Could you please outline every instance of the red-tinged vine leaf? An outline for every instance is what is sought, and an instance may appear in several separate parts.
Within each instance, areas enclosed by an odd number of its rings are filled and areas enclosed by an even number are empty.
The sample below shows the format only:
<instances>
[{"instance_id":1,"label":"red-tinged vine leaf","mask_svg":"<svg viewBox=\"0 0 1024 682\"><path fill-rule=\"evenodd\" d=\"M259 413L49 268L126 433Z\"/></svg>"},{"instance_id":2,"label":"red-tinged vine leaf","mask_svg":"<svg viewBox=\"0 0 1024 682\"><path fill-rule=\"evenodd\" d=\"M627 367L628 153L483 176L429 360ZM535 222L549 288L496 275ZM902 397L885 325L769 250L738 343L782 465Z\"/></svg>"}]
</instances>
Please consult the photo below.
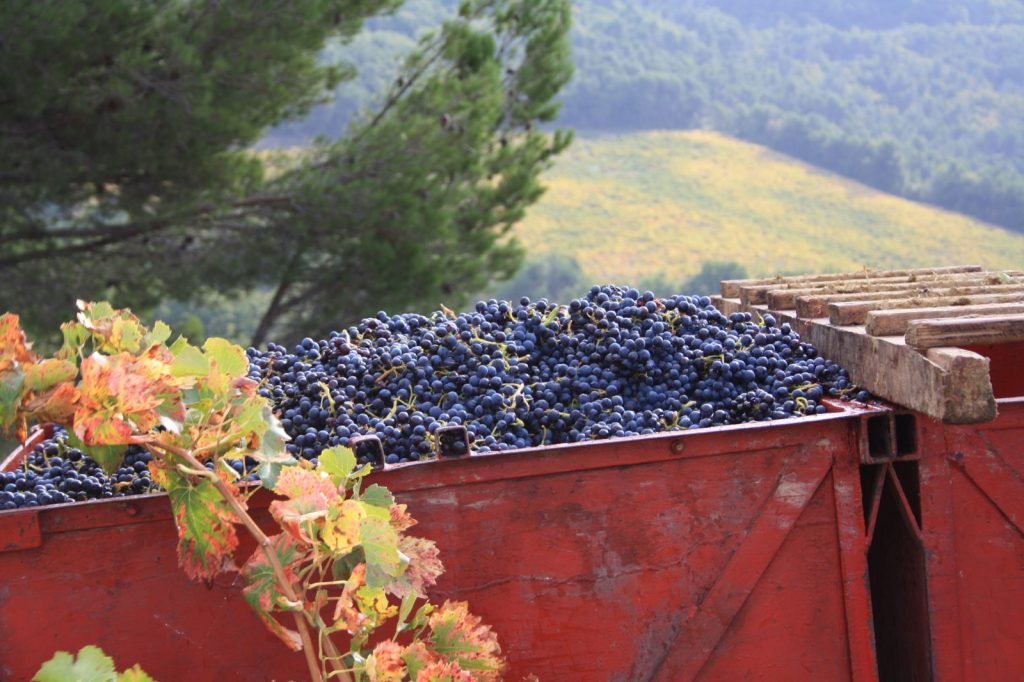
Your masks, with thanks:
<instances>
[{"instance_id":1,"label":"red-tinged vine leaf","mask_svg":"<svg viewBox=\"0 0 1024 682\"><path fill-rule=\"evenodd\" d=\"M408 673L411 680L418 680L420 671L424 670L428 666L439 659L434 653L429 650L423 641L415 641L405 649L402 656L407 668Z\"/></svg>"},{"instance_id":2,"label":"red-tinged vine leaf","mask_svg":"<svg viewBox=\"0 0 1024 682\"><path fill-rule=\"evenodd\" d=\"M419 682L477 682L480 678L474 675L469 671L463 669L458 661L444 660L436 660L418 671L415 680Z\"/></svg>"},{"instance_id":3,"label":"red-tinged vine leaf","mask_svg":"<svg viewBox=\"0 0 1024 682\"><path fill-rule=\"evenodd\" d=\"M407 511L407 505L403 504L394 504L389 507L391 521L390 519L391 526L400 533L410 528L418 523Z\"/></svg>"},{"instance_id":4,"label":"red-tinged vine leaf","mask_svg":"<svg viewBox=\"0 0 1024 682\"><path fill-rule=\"evenodd\" d=\"M285 604L285 596L280 590L275 572L264 551L258 547L243 567L241 573L247 584L243 591L244 597L270 630L292 650L299 651L303 647L298 632L285 627L274 616L274 612L292 610ZM300 583L294 568L307 558L307 553L291 535L283 533L270 537L271 548L276 554L284 570L286 579L290 581L293 587Z\"/></svg>"},{"instance_id":5,"label":"red-tinged vine leaf","mask_svg":"<svg viewBox=\"0 0 1024 682\"><path fill-rule=\"evenodd\" d=\"M360 611L356 604L355 595L357 591L365 585L366 564L359 564L352 571L350 575L346 580L342 592L338 597L333 615L333 624L343 623L346 630L351 634L357 633L361 628L366 618Z\"/></svg>"},{"instance_id":6,"label":"red-tinged vine leaf","mask_svg":"<svg viewBox=\"0 0 1024 682\"><path fill-rule=\"evenodd\" d=\"M10 313L4 313L0 318L0 371L4 370L10 363L30 363L36 360L37 356L30 351L30 346L20 325L20 316Z\"/></svg>"},{"instance_id":7,"label":"red-tinged vine leaf","mask_svg":"<svg viewBox=\"0 0 1024 682\"><path fill-rule=\"evenodd\" d=\"M296 497L286 500L276 500L270 503L269 508L270 513L280 526L297 540L311 545L317 542L317 526L310 527L310 522L321 520L325 517L329 502L328 498L321 492L314 492L309 494Z\"/></svg>"},{"instance_id":8,"label":"red-tinged vine leaf","mask_svg":"<svg viewBox=\"0 0 1024 682\"><path fill-rule=\"evenodd\" d=\"M407 565L403 574L394 579L386 588L390 594L403 599L410 594L419 597L425 598L427 589L435 585L439 576L444 572L444 567L440 559L440 553L435 543L427 539L403 535L398 538L398 550L407 560Z\"/></svg>"},{"instance_id":9,"label":"red-tinged vine leaf","mask_svg":"<svg viewBox=\"0 0 1024 682\"><path fill-rule=\"evenodd\" d=\"M404 647L391 640L385 640L377 645L367 658L365 664L365 673L370 682L400 682L405 679L406 671L406 665L403 659Z\"/></svg>"},{"instance_id":10,"label":"red-tinged vine leaf","mask_svg":"<svg viewBox=\"0 0 1024 682\"><path fill-rule=\"evenodd\" d=\"M165 381L166 375L160 372L167 367L153 358L141 358L125 353L110 356L94 353L81 362L82 379L79 388L81 394L75 417L74 432L87 446L128 444L133 434L150 432L160 421L162 412L175 412L180 401L180 394L176 388Z\"/></svg>"},{"instance_id":11,"label":"red-tinged vine leaf","mask_svg":"<svg viewBox=\"0 0 1024 682\"><path fill-rule=\"evenodd\" d=\"M33 395L29 400L25 402L22 409L27 413L31 414L33 421L40 423L51 423L66 424L71 423L79 401L80 393L73 383L60 383L45 392Z\"/></svg>"},{"instance_id":12,"label":"red-tinged vine leaf","mask_svg":"<svg viewBox=\"0 0 1024 682\"><path fill-rule=\"evenodd\" d=\"M25 387L32 391L39 392L46 391L60 383L73 381L78 376L78 369L75 363L64 360L50 358L24 367L24 379Z\"/></svg>"},{"instance_id":13,"label":"red-tinged vine leaf","mask_svg":"<svg viewBox=\"0 0 1024 682\"><path fill-rule=\"evenodd\" d=\"M383 589L364 586L358 589L355 594L355 601L358 609L365 619L366 629L374 630L387 620L395 616L398 611L398 607L389 603L387 595Z\"/></svg>"},{"instance_id":14,"label":"red-tinged vine leaf","mask_svg":"<svg viewBox=\"0 0 1024 682\"><path fill-rule=\"evenodd\" d=\"M146 330L138 318L127 309L115 309L106 301L94 302L78 301L78 322L90 332L96 349L103 353L112 354L123 352L136 353L141 349Z\"/></svg>"},{"instance_id":15,"label":"red-tinged vine leaf","mask_svg":"<svg viewBox=\"0 0 1024 682\"><path fill-rule=\"evenodd\" d=\"M337 501L329 507L327 516L321 535L321 540L337 555L343 555L349 553L358 545L363 544L364 552L367 551L362 533L362 523L366 516L366 506L354 500L345 499Z\"/></svg>"},{"instance_id":16,"label":"red-tinged vine leaf","mask_svg":"<svg viewBox=\"0 0 1024 682\"><path fill-rule=\"evenodd\" d=\"M183 476L172 472L168 477L168 492L179 535L178 555L180 564L190 578L197 580L208 580L216 576L221 570L224 558L232 555L239 544L234 526L235 516L230 507L211 480L203 479L197 483L193 483Z\"/></svg>"},{"instance_id":17,"label":"red-tinged vine leaf","mask_svg":"<svg viewBox=\"0 0 1024 682\"><path fill-rule=\"evenodd\" d=\"M316 493L320 493L329 501L339 497L339 492L330 479L318 470L308 469L298 466L291 466L283 470L279 476L273 489L276 494L291 498L303 497Z\"/></svg>"},{"instance_id":18,"label":"red-tinged vine leaf","mask_svg":"<svg viewBox=\"0 0 1024 682\"><path fill-rule=\"evenodd\" d=\"M466 602L456 602L446 601L443 606L430 615L429 623L431 632L428 639L431 649L444 659L458 662L462 669L472 671L475 679L484 682L498 682L506 666L506 662L500 654L500 647L496 636L489 626L482 624L480 618L470 613Z\"/></svg>"}]
</instances>

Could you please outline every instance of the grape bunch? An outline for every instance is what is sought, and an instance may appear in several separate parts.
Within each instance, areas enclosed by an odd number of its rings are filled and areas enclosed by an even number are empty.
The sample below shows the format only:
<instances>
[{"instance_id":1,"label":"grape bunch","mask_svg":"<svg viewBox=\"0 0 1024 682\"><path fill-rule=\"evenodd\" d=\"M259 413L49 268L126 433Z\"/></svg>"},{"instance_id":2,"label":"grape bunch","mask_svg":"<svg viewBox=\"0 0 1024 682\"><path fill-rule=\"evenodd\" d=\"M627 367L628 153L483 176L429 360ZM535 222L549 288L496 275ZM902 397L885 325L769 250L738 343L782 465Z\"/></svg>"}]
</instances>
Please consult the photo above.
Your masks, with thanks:
<instances>
[{"instance_id":1,"label":"grape bunch","mask_svg":"<svg viewBox=\"0 0 1024 682\"><path fill-rule=\"evenodd\" d=\"M77 448L68 446L66 432L58 431L53 437L38 443L15 470L0 473L0 510L6 510L70 502L113 498L146 493L156 489L151 480L148 464L152 456L139 446L130 446L126 449L122 463L113 475L108 476L95 461Z\"/></svg>"},{"instance_id":2,"label":"grape bunch","mask_svg":"<svg viewBox=\"0 0 1024 682\"><path fill-rule=\"evenodd\" d=\"M851 384L845 370L821 357L786 324L778 325L771 314L755 321L750 313L721 314L706 297L676 296L658 299L650 292L614 286L594 286L587 295L564 306L523 298L517 303L493 300L477 303L474 310L460 315L446 309L429 316L379 314L318 341L307 337L292 349L271 343L265 352L249 348L250 376L261 383L260 393L271 400L291 440L290 453L314 461L323 449L337 445L350 446L361 436L377 435L390 464L432 457L440 428L459 424L468 430L474 451L484 452L792 417L825 412L825 397L869 397Z\"/></svg>"}]
</instances>

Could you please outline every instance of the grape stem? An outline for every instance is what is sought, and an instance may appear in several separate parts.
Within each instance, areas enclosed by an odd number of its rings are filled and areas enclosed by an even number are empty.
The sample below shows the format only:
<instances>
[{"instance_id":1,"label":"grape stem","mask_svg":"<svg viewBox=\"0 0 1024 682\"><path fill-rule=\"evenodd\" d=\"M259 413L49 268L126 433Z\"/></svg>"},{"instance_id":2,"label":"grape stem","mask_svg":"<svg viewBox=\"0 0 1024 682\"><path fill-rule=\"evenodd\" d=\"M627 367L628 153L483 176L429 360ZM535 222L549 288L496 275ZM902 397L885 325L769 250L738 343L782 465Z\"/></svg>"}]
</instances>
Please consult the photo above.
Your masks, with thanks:
<instances>
[{"instance_id":1,"label":"grape stem","mask_svg":"<svg viewBox=\"0 0 1024 682\"><path fill-rule=\"evenodd\" d=\"M262 531L235 496L223 479L207 469L189 450L168 444L151 441L143 444L151 453L155 449L174 456L184 461L189 473L205 478L213 484L239 520L254 538L262 550L271 566L278 584L289 602L302 603L287 578L278 556L266 534ZM312 682L323 682L323 677L314 650L308 622L309 615L304 612L293 614L302 643ZM324 646L328 651L333 671L330 677L336 677L343 682L352 682L351 676L334 661L342 659L330 638L324 638Z\"/></svg>"}]
</instances>

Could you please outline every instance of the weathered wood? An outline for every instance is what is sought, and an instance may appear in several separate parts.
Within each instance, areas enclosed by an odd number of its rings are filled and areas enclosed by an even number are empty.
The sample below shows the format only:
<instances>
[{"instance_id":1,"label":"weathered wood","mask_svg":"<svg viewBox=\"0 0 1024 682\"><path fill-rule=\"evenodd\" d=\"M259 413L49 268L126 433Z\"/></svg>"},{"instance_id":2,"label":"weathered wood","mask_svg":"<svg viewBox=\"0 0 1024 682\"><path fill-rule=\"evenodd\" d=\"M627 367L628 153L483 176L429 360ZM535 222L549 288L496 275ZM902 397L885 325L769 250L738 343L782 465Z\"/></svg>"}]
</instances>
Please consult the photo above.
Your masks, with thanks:
<instances>
[{"instance_id":1,"label":"weathered wood","mask_svg":"<svg viewBox=\"0 0 1024 682\"><path fill-rule=\"evenodd\" d=\"M828 304L843 301L873 301L903 298L947 297L970 296L984 294L1024 293L1024 284L1008 284L1006 285L976 286L936 289L914 289L886 292L818 295L806 297L797 297L795 304L795 311L801 318L818 318L827 316ZM773 310L792 309L769 307Z\"/></svg>"},{"instance_id":2,"label":"weathered wood","mask_svg":"<svg viewBox=\"0 0 1024 682\"><path fill-rule=\"evenodd\" d=\"M927 274L893 277L847 280L833 280L822 282L786 282L763 285L740 286L740 301L750 304L771 303L772 293L777 297L784 297L787 291L794 297L804 295L838 293L853 293L866 290L872 292L910 288L925 288L996 284L1024 277L1024 271L1015 270L1004 272L983 272ZM775 306L782 308L792 308L792 303Z\"/></svg>"},{"instance_id":3,"label":"weathered wood","mask_svg":"<svg viewBox=\"0 0 1024 682\"><path fill-rule=\"evenodd\" d=\"M998 274L942 276L931 279L920 279L878 283L874 281L836 283L827 287L774 289L765 291L763 300L755 300L754 294L749 294L747 300L751 303L766 303L772 309L793 309L797 298L859 293L874 294L902 291L912 289L924 292L939 289L1009 285L1024 285L1024 273L1019 272ZM740 293L748 293L749 289L743 288Z\"/></svg>"},{"instance_id":4,"label":"weathered wood","mask_svg":"<svg viewBox=\"0 0 1024 682\"><path fill-rule=\"evenodd\" d=\"M989 376L989 360L979 354L955 348L934 348L923 354L909 347L900 338L868 336L862 327L836 327L821 321L801 319L789 313L779 313L780 321L789 321L806 341L816 346L822 356L840 364L848 371L853 381L873 394L907 408L950 423L973 423L989 421L996 417L996 405Z\"/></svg>"},{"instance_id":5,"label":"weathered wood","mask_svg":"<svg viewBox=\"0 0 1024 682\"><path fill-rule=\"evenodd\" d=\"M867 312L865 324L866 333L875 336L903 335L907 330L910 322L915 320L932 319L964 318L978 316L1012 314L1024 314L1024 300L1020 303L995 304L964 306L929 307Z\"/></svg>"},{"instance_id":6,"label":"weathered wood","mask_svg":"<svg viewBox=\"0 0 1024 682\"><path fill-rule=\"evenodd\" d=\"M918 297L876 301L858 301L830 302L827 307L827 314L832 325L861 325L866 323L868 312L877 311L932 307L967 306L1000 303L1024 303L1024 292L1003 294L986 294L952 297Z\"/></svg>"},{"instance_id":7,"label":"weathered wood","mask_svg":"<svg viewBox=\"0 0 1024 682\"><path fill-rule=\"evenodd\" d=\"M880 271L865 269L860 271L835 274L794 276L729 280L725 280L720 283L720 290L722 298L738 298L740 294L740 288L744 286L762 285L789 282L823 282L839 280L862 279L963 272L977 272L983 270L982 266L972 265Z\"/></svg>"},{"instance_id":8,"label":"weathered wood","mask_svg":"<svg viewBox=\"0 0 1024 682\"><path fill-rule=\"evenodd\" d=\"M1024 314L1017 314L940 320L925 319L910 322L905 335L907 344L919 349L943 346L959 346L977 344L993 344L1019 342L1024 341Z\"/></svg>"}]
</instances>

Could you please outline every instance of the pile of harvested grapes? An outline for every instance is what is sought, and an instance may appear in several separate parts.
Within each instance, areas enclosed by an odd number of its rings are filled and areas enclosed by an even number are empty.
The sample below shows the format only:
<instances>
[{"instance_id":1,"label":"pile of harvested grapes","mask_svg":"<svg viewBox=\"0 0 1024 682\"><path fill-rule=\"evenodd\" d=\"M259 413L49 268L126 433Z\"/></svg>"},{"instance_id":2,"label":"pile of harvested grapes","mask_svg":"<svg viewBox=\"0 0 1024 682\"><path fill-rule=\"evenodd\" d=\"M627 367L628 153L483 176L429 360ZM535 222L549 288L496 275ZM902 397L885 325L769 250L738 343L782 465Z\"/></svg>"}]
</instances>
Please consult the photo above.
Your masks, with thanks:
<instances>
[{"instance_id":1,"label":"pile of harvested grapes","mask_svg":"<svg viewBox=\"0 0 1024 682\"><path fill-rule=\"evenodd\" d=\"M318 342L308 338L290 350L271 343L266 353L249 348L250 376L262 382L261 392L272 400L292 441L288 446L294 455L314 460L324 448L349 444L354 437L375 433L382 441L387 463L406 462L432 456L437 428L460 424L468 430L475 451L483 452L791 417L824 412L823 397L868 397L854 388L842 368L822 358L785 324L778 326L770 315L756 321L746 312L724 317L706 297L677 296L657 299L652 293L605 285L564 306L528 300L479 302L471 313L436 312L430 317L412 314L389 316L385 312Z\"/></svg>"},{"instance_id":2,"label":"pile of harvested grapes","mask_svg":"<svg viewBox=\"0 0 1024 682\"><path fill-rule=\"evenodd\" d=\"M724 316L704 297L676 296L662 299L631 289L603 285L564 306L531 300L479 302L472 313L436 312L430 317L412 314L389 316L383 313L319 341L307 338L291 350L272 343L265 352L249 348L250 376L261 383L260 392L271 400L291 440L288 447L293 454L314 461L322 450L369 434L380 438L389 465L434 457L438 428L460 424L467 430L476 453L794 417L824 412L823 397L868 398L851 385L845 372L768 315L755 321L747 312ZM0 510L143 493L153 489L147 466L149 455L138 447L128 448L122 468L108 478L89 457L65 444L61 433L34 448L19 470L1 474ZM254 480L253 462L229 461L240 479Z\"/></svg>"}]
</instances>

